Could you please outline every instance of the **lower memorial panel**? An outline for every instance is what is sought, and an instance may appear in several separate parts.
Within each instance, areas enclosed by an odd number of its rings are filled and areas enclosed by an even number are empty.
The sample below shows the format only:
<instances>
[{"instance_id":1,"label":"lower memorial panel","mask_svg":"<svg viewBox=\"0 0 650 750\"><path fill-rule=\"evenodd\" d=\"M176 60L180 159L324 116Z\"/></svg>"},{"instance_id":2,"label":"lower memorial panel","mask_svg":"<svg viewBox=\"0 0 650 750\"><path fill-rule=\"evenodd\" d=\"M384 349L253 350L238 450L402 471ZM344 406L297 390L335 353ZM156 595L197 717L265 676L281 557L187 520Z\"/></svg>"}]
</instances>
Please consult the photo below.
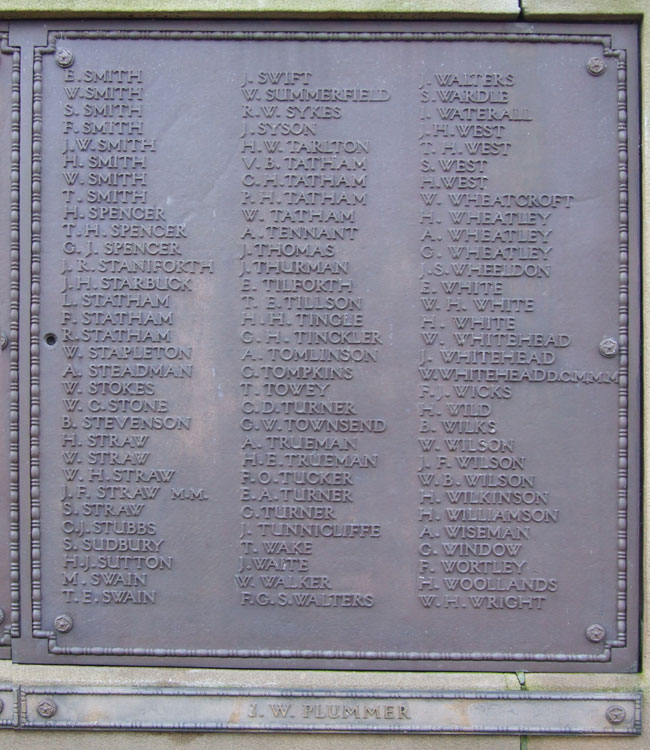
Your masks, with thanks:
<instances>
[{"instance_id":1,"label":"lower memorial panel","mask_svg":"<svg viewBox=\"0 0 650 750\"><path fill-rule=\"evenodd\" d=\"M378 691L249 691L173 690L107 690L103 688L20 688L20 728L94 729L103 730L122 729L156 731L248 731L309 732L453 734L561 734L566 735L599 734L613 736L639 734L641 730L641 699L638 693L571 694L567 693L382 692Z\"/></svg>"}]
</instances>

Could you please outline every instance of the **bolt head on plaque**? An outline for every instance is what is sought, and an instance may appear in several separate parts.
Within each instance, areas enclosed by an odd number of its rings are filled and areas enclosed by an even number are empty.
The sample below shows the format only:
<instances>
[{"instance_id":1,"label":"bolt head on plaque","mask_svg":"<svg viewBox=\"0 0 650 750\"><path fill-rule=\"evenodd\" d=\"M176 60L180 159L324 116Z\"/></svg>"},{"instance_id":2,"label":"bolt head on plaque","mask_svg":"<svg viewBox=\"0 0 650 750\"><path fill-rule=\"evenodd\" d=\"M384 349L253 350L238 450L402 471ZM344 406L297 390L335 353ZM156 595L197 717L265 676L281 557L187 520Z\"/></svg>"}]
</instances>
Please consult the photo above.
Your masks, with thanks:
<instances>
[{"instance_id":1,"label":"bolt head on plaque","mask_svg":"<svg viewBox=\"0 0 650 750\"><path fill-rule=\"evenodd\" d=\"M601 625L597 624L593 624L586 628L585 634L587 639L588 640L593 643L599 643L604 639L606 632L605 628Z\"/></svg>"},{"instance_id":2,"label":"bolt head on plaque","mask_svg":"<svg viewBox=\"0 0 650 750\"><path fill-rule=\"evenodd\" d=\"M612 705L607 709L606 713L606 717L608 721L612 724L616 725L621 723L625 720L626 716L626 712L623 706L617 705Z\"/></svg>"},{"instance_id":3,"label":"bolt head on plaque","mask_svg":"<svg viewBox=\"0 0 650 750\"><path fill-rule=\"evenodd\" d=\"M600 342L599 349L601 355L607 358L611 358L615 357L618 351L618 344L616 340L608 337L604 339Z\"/></svg>"},{"instance_id":4,"label":"bolt head on plaque","mask_svg":"<svg viewBox=\"0 0 650 750\"><path fill-rule=\"evenodd\" d=\"M66 633L72 630L73 626L73 620L71 616L66 614L61 614L55 618L54 622L54 626L57 631L61 633Z\"/></svg>"},{"instance_id":5,"label":"bolt head on plaque","mask_svg":"<svg viewBox=\"0 0 650 750\"><path fill-rule=\"evenodd\" d=\"M38 714L44 718L50 718L56 714L57 710L57 706L55 702L51 699L44 699L38 704L37 709Z\"/></svg>"},{"instance_id":6,"label":"bolt head on plaque","mask_svg":"<svg viewBox=\"0 0 650 750\"><path fill-rule=\"evenodd\" d=\"M0 349L4 350L5 349L6 349L9 343L9 339L6 333L2 332L0 335Z\"/></svg>"},{"instance_id":7,"label":"bolt head on plaque","mask_svg":"<svg viewBox=\"0 0 650 750\"><path fill-rule=\"evenodd\" d=\"M4 622L5 618L5 614L4 610L0 608L0 625Z\"/></svg>"},{"instance_id":8,"label":"bolt head on plaque","mask_svg":"<svg viewBox=\"0 0 650 750\"><path fill-rule=\"evenodd\" d=\"M0 701L0 713L1 715L4 709L4 702L1 698Z\"/></svg>"},{"instance_id":9,"label":"bolt head on plaque","mask_svg":"<svg viewBox=\"0 0 650 750\"><path fill-rule=\"evenodd\" d=\"M598 76L602 75L605 71L607 66L602 58L598 57L593 57L588 60L587 65L587 69L590 74L594 76Z\"/></svg>"},{"instance_id":10,"label":"bolt head on plaque","mask_svg":"<svg viewBox=\"0 0 650 750\"><path fill-rule=\"evenodd\" d=\"M74 55L70 50L63 48L58 48L55 54L55 60L58 65L63 68L67 68L73 65L75 60Z\"/></svg>"}]
</instances>

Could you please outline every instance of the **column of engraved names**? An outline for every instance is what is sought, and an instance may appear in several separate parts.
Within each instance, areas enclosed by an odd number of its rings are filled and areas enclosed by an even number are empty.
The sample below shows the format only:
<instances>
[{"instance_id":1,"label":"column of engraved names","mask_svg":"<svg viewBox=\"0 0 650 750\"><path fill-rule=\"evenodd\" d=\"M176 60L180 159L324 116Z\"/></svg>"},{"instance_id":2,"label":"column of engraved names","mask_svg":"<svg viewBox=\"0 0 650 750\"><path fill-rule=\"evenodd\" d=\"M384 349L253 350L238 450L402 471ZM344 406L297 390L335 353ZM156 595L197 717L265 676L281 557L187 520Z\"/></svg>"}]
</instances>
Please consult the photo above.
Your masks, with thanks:
<instances>
[{"instance_id":1,"label":"column of engraved names","mask_svg":"<svg viewBox=\"0 0 650 750\"><path fill-rule=\"evenodd\" d=\"M516 75L509 72L464 72L435 74L420 86L421 220L425 225L420 235L422 326L423 344L419 365L420 446L423 451L419 471L421 540L418 585L420 602L426 607L540 610L558 589L558 571L531 571L528 559L533 545L544 544L545 527L557 525L560 514L535 471L534 460L519 449L520 436L507 432L500 419L501 404L521 395L521 384L553 380L559 354L572 343L564 331L542 331L536 321L536 293L543 294L551 276L553 249L553 213L569 208L574 196L554 193L514 194L492 186L504 160L517 159L514 134L535 121L527 107L519 104Z\"/></svg>"},{"instance_id":2,"label":"column of engraved names","mask_svg":"<svg viewBox=\"0 0 650 750\"><path fill-rule=\"evenodd\" d=\"M319 551L337 545L335 556L353 554L380 538L381 527L354 489L359 474L377 469L380 459L370 446L387 427L383 418L358 411L354 388L361 366L371 367L379 360L382 335L366 319L364 298L358 293L354 270L364 239L359 224L367 204L371 141L351 130L344 117L350 108L386 100L388 92L362 87L339 89L317 81L310 71L259 71L246 76L242 84L242 131L239 144L242 167L241 301L242 381L241 554L235 578L242 605L321 607L371 607L375 600L374 591L349 589L318 562Z\"/></svg>"},{"instance_id":3,"label":"column of engraved names","mask_svg":"<svg viewBox=\"0 0 650 750\"><path fill-rule=\"evenodd\" d=\"M212 272L210 265L185 258L186 226L169 222L166 209L156 203L150 168L159 155L159 140L147 134L145 78L142 70L74 68L63 71L64 83L62 226L64 236L62 277L60 342L65 361L62 376L62 434L63 594L67 602L101 606L150 605L160 600L156 582L173 570L174 556L160 521L160 502L170 499L176 470L162 452L161 438L190 430L192 417L177 407L192 375L192 345L177 334L176 298L190 296L195 275Z\"/></svg>"}]
</instances>

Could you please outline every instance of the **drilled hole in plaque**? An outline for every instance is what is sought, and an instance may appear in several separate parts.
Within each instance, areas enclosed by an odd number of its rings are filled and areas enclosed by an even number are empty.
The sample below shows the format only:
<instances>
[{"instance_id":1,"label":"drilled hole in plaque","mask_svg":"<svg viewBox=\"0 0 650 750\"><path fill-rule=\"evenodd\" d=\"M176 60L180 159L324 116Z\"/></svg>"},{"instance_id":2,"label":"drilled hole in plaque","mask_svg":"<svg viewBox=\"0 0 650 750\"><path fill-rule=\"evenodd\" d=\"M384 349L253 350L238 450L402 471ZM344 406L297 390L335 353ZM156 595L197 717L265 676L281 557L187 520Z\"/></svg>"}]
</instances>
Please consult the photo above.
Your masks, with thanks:
<instances>
[{"instance_id":1,"label":"drilled hole in plaque","mask_svg":"<svg viewBox=\"0 0 650 750\"><path fill-rule=\"evenodd\" d=\"M56 344L58 339L57 338L56 334L52 333L48 333L44 335L43 339L45 343L48 347L54 347Z\"/></svg>"}]
</instances>

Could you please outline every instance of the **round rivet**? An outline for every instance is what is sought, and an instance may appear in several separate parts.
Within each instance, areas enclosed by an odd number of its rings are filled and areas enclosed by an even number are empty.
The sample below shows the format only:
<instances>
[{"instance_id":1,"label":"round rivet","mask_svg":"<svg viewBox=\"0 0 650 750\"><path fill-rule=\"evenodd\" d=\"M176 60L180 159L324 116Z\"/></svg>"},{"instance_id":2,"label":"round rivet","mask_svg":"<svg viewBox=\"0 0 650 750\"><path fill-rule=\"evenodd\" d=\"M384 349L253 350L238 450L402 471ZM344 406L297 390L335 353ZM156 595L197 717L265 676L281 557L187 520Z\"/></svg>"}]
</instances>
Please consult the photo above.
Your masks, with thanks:
<instances>
[{"instance_id":1,"label":"round rivet","mask_svg":"<svg viewBox=\"0 0 650 750\"><path fill-rule=\"evenodd\" d=\"M58 65L63 68L68 68L73 64L75 59L73 54L70 50L63 48L59 48L56 52L55 56L55 60Z\"/></svg>"},{"instance_id":2,"label":"round rivet","mask_svg":"<svg viewBox=\"0 0 650 750\"><path fill-rule=\"evenodd\" d=\"M0 349L4 350L5 349L6 349L9 343L9 339L7 335L3 332L1 333L0 334Z\"/></svg>"},{"instance_id":3,"label":"round rivet","mask_svg":"<svg viewBox=\"0 0 650 750\"><path fill-rule=\"evenodd\" d=\"M61 614L55 618L54 622L54 626L57 631L61 633L66 633L73 629L73 621L71 616L66 614Z\"/></svg>"},{"instance_id":4,"label":"round rivet","mask_svg":"<svg viewBox=\"0 0 650 750\"><path fill-rule=\"evenodd\" d=\"M593 624L586 628L585 633L586 637L590 642L597 643L601 642L604 638L606 633L605 628L601 625L597 624Z\"/></svg>"},{"instance_id":5,"label":"round rivet","mask_svg":"<svg viewBox=\"0 0 650 750\"><path fill-rule=\"evenodd\" d=\"M39 715L45 718L50 718L56 714L57 710L57 706L55 702L51 699L45 699L39 703L37 707L37 711Z\"/></svg>"},{"instance_id":6,"label":"round rivet","mask_svg":"<svg viewBox=\"0 0 650 750\"><path fill-rule=\"evenodd\" d=\"M599 350L602 356L609 358L615 357L618 351L618 344L616 340L608 337L602 340L599 345Z\"/></svg>"},{"instance_id":7,"label":"round rivet","mask_svg":"<svg viewBox=\"0 0 650 750\"><path fill-rule=\"evenodd\" d=\"M617 705L612 705L607 709L606 713L606 717L608 721L612 724L620 724L625 720L626 716L626 712L623 706Z\"/></svg>"},{"instance_id":8,"label":"round rivet","mask_svg":"<svg viewBox=\"0 0 650 750\"><path fill-rule=\"evenodd\" d=\"M4 702L1 698L0 700L0 715L3 712L4 708Z\"/></svg>"},{"instance_id":9,"label":"round rivet","mask_svg":"<svg viewBox=\"0 0 650 750\"><path fill-rule=\"evenodd\" d=\"M0 624L2 624L4 622L5 618L5 614L4 610L0 608Z\"/></svg>"},{"instance_id":10,"label":"round rivet","mask_svg":"<svg viewBox=\"0 0 650 750\"><path fill-rule=\"evenodd\" d=\"M587 65L587 69L590 74L594 76L598 76L602 75L605 71L607 66L602 58L598 57L593 57L588 60Z\"/></svg>"}]
</instances>

